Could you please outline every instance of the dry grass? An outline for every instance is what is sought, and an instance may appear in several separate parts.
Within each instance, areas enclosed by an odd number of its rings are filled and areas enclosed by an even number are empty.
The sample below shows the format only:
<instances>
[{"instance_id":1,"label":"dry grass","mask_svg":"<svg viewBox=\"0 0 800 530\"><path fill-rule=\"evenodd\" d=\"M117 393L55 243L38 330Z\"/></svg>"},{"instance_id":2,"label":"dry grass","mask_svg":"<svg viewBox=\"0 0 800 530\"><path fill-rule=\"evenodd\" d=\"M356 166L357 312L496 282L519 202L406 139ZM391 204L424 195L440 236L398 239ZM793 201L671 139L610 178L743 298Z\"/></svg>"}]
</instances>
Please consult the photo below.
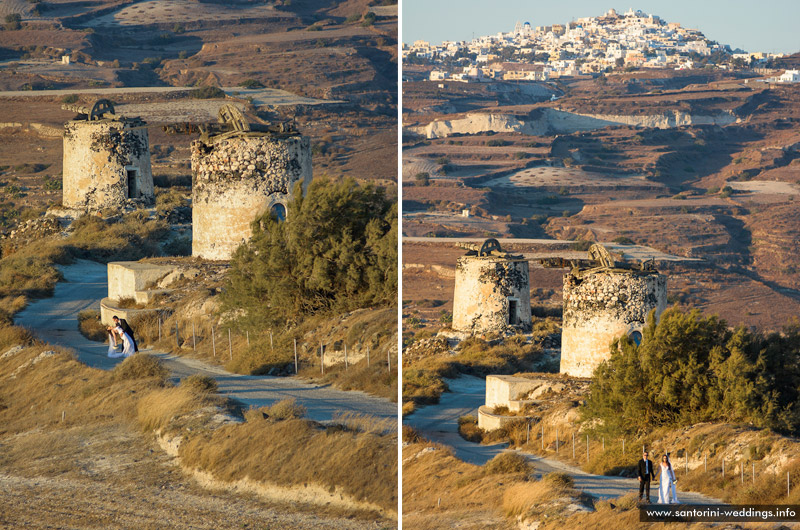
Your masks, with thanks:
<instances>
[{"instance_id":1,"label":"dry grass","mask_svg":"<svg viewBox=\"0 0 800 530\"><path fill-rule=\"evenodd\" d=\"M657 528L667 530L682 530L688 528L699 530L715 528L720 528L720 523L694 523L690 525L683 523L645 523L639 522L639 513L636 493L631 493L621 497L595 503L595 512L579 512L568 517L542 517L542 513L532 514L529 520L540 520L539 530L604 530L620 528L642 530ZM722 527L757 529L767 530L775 528L775 523L740 523L724 525Z\"/></svg>"},{"instance_id":2,"label":"dry grass","mask_svg":"<svg viewBox=\"0 0 800 530\"><path fill-rule=\"evenodd\" d=\"M180 386L186 388L195 393L216 393L218 389L218 385L215 379L207 375L193 374L180 381Z\"/></svg>"},{"instance_id":3,"label":"dry grass","mask_svg":"<svg viewBox=\"0 0 800 530\"><path fill-rule=\"evenodd\" d=\"M357 432L376 434L393 433L397 433L397 421L389 418L378 418L370 415L351 412L333 414L332 423L343 425L346 429Z\"/></svg>"},{"instance_id":4,"label":"dry grass","mask_svg":"<svg viewBox=\"0 0 800 530\"><path fill-rule=\"evenodd\" d=\"M411 528L510 528L510 523L504 513L504 499L512 492L524 492L539 483L530 481L529 468L523 458L514 453L504 453L483 467L466 463L456 458L449 447L429 443L419 438L413 430L404 428L403 471L403 492L404 526Z\"/></svg>"},{"instance_id":5,"label":"dry grass","mask_svg":"<svg viewBox=\"0 0 800 530\"><path fill-rule=\"evenodd\" d=\"M800 446L796 438L782 435L766 429L759 430L747 425L716 423L706 423L680 429L658 428L642 438L626 438L626 453L622 452L622 439L591 432L589 458L586 462L585 439L586 433L578 422L572 421L576 416L578 397L572 396L566 401L554 404L540 411L537 415L545 427L545 449L541 444L538 427L531 428L531 441L526 445L526 425L524 421L482 434L481 442L511 441L512 447L569 463L593 474L635 477L635 463L641 457L640 449L645 444L655 462L667 451L671 451L679 483L679 491L693 491L731 503L754 504L769 504L781 501L800 501L800 488L793 488L790 497L786 496L786 472L800 477ZM581 445L574 460L569 449L573 432ZM554 434L557 425L562 451L555 453ZM726 463L726 477L723 481L721 470L723 457ZM689 472L685 471L684 456L688 452ZM755 484L752 478L753 462L756 470ZM744 483L741 478L741 465L744 465ZM707 457L707 472L703 463ZM463 434L466 426L459 426Z\"/></svg>"},{"instance_id":6,"label":"dry grass","mask_svg":"<svg viewBox=\"0 0 800 530\"><path fill-rule=\"evenodd\" d=\"M526 475L530 475L534 471L533 466L525 457L518 453L514 452L506 451L495 456L484 465L484 472L487 474L512 474L521 473Z\"/></svg>"},{"instance_id":7,"label":"dry grass","mask_svg":"<svg viewBox=\"0 0 800 530\"><path fill-rule=\"evenodd\" d=\"M402 425L402 438L404 443L415 444L420 443L424 443L424 439L422 438L417 430L407 425Z\"/></svg>"},{"instance_id":8,"label":"dry grass","mask_svg":"<svg viewBox=\"0 0 800 530\"><path fill-rule=\"evenodd\" d=\"M116 366L112 372L113 378L118 380L153 379L162 384L166 382L170 374L168 369L164 367L158 359L149 354L137 353L127 358L121 363Z\"/></svg>"},{"instance_id":9,"label":"dry grass","mask_svg":"<svg viewBox=\"0 0 800 530\"><path fill-rule=\"evenodd\" d=\"M273 421L253 421L211 430L207 426L209 417L225 411L226 400L210 392L210 384L202 378L187 379L178 387L164 386L164 368L153 358L140 353L128 358L110 373L90 368L76 361L70 352L32 341L28 332L18 328L0 327L0 355L17 343L25 346L21 351L0 360L0 438L4 446L0 454L0 469L22 473L57 475L67 473L78 476L86 472L80 456L86 452L86 442L119 428L128 428L129 436L136 437L129 427L137 425L144 430L179 431L187 440L181 448L184 464L210 472L218 479L228 481L244 478L282 485L316 484L380 506L390 512L397 508L397 436L376 433L377 427L365 418L342 417L339 424L327 428L314 422L295 418L302 410L295 404L281 401L268 408ZM55 349L58 353L20 372L14 380L7 377L20 365L36 357L43 349Z\"/></svg>"},{"instance_id":10,"label":"dry grass","mask_svg":"<svg viewBox=\"0 0 800 530\"><path fill-rule=\"evenodd\" d=\"M24 303L17 300L21 296L26 299L50 296L57 281L61 280L61 274L54 265L70 263L75 258L91 259L103 262L118 260L133 260L160 254L159 241L163 240L169 232L167 224L162 221L149 220L145 212L137 211L126 215L118 220L108 221L92 216L81 217L72 224L70 236L66 238L56 235L37 240L0 259L0 299L15 299L14 305L2 310L12 314L24 307Z\"/></svg>"},{"instance_id":11,"label":"dry grass","mask_svg":"<svg viewBox=\"0 0 800 530\"><path fill-rule=\"evenodd\" d=\"M481 443L483 439L484 435L483 429L479 428L477 424L477 418L471 415L459 417L458 424L458 433L466 440L475 443Z\"/></svg>"},{"instance_id":12,"label":"dry grass","mask_svg":"<svg viewBox=\"0 0 800 530\"><path fill-rule=\"evenodd\" d=\"M505 490L503 498L503 510L507 516L512 517L529 514L542 506L562 498L570 498L578 495L572 484L571 477L562 473L551 473L544 476L542 480L534 482L518 483Z\"/></svg>"},{"instance_id":13,"label":"dry grass","mask_svg":"<svg viewBox=\"0 0 800 530\"><path fill-rule=\"evenodd\" d=\"M5 296L0 299L0 319L4 316L9 317L15 314L25 308L27 304L27 300L25 296L21 295L15 296Z\"/></svg>"},{"instance_id":14,"label":"dry grass","mask_svg":"<svg viewBox=\"0 0 800 530\"><path fill-rule=\"evenodd\" d=\"M247 478L261 482L288 485L318 484L333 490L340 491L358 500L373 503L388 511L396 511L397 489L396 436L357 432L333 427L326 428L318 423L302 419L287 419L282 421L248 421L242 424L226 426L213 432L194 436L181 446L180 453L184 465L210 472L219 480L231 482Z\"/></svg>"},{"instance_id":15,"label":"dry grass","mask_svg":"<svg viewBox=\"0 0 800 530\"><path fill-rule=\"evenodd\" d=\"M244 412L244 417L248 422L267 421L272 422L303 418L306 414L307 410L304 406L297 404L295 398L288 398L274 403L271 405L258 408L252 407Z\"/></svg>"},{"instance_id":16,"label":"dry grass","mask_svg":"<svg viewBox=\"0 0 800 530\"><path fill-rule=\"evenodd\" d=\"M69 352L32 340L25 330L0 325L0 356L16 344L24 347L0 360L0 473L10 494L4 496L4 509L0 518L11 528L73 528L108 527L143 528L209 528L292 527L313 528L310 518L365 519L366 515L334 508L315 507L312 514L302 515L306 523L293 526L297 506L267 505L250 495L206 493L175 464L174 459L154 446L152 435L140 432L137 415L144 410L149 413L154 404L162 408L162 418L173 413L180 414L194 406L209 408L191 385L181 388L163 388L155 378L115 380L111 374L77 362ZM59 350L58 354L19 372L15 379L9 377L18 367L49 349ZM184 432L201 433L203 425L186 423ZM120 499L124 499L125 508L120 512ZM285 518L276 520L276 514L285 513Z\"/></svg>"},{"instance_id":17,"label":"dry grass","mask_svg":"<svg viewBox=\"0 0 800 530\"><path fill-rule=\"evenodd\" d=\"M342 390L360 390L396 402L398 383L395 357L391 371L387 366L386 362L377 362L373 360L368 366L366 359L350 365L347 368L342 364L326 368L324 375L319 374L319 367L308 367L298 372L302 377L321 384L331 384Z\"/></svg>"},{"instance_id":18,"label":"dry grass","mask_svg":"<svg viewBox=\"0 0 800 530\"><path fill-rule=\"evenodd\" d=\"M145 305L136 302L135 298L129 297L127 298L121 298L116 301L115 305L120 308L131 309L141 309L145 308Z\"/></svg>"},{"instance_id":19,"label":"dry grass","mask_svg":"<svg viewBox=\"0 0 800 530\"><path fill-rule=\"evenodd\" d=\"M207 400L205 396L199 395L191 389L186 387L170 387L148 393L138 401L136 408L138 422L144 431L163 430L178 418L185 416L207 405Z\"/></svg>"},{"instance_id":20,"label":"dry grass","mask_svg":"<svg viewBox=\"0 0 800 530\"><path fill-rule=\"evenodd\" d=\"M556 330L556 325L549 321L539 321L532 342L528 344L523 336L508 337L502 344L492 346L488 341L477 337L472 337L460 343L455 355L445 352L425 353L414 359L403 367L403 401L420 405L437 403L442 392L446 391L447 387L443 379L456 377L460 374L484 375L491 374L512 374L527 369L541 357L542 353L541 341Z\"/></svg>"},{"instance_id":21,"label":"dry grass","mask_svg":"<svg viewBox=\"0 0 800 530\"><path fill-rule=\"evenodd\" d=\"M100 321L100 312L96 310L85 310L78 313L78 327L81 334L89 340L100 342L106 342L108 334L105 326Z\"/></svg>"},{"instance_id":22,"label":"dry grass","mask_svg":"<svg viewBox=\"0 0 800 530\"><path fill-rule=\"evenodd\" d=\"M392 351L392 370L387 367L386 350L395 341L396 313L395 309L362 310L339 316L311 316L295 327L287 331L274 330L271 342L269 330L248 330L232 328L229 341L228 328L216 323L212 335L212 322L208 319L197 319L194 323L189 319L177 320L180 341L175 340L176 315L185 314L184 308L201 306L212 297L212 289L195 289L175 304L171 315L161 317L162 340L158 340L158 314L136 316L129 322L136 331L137 341L159 350L194 357L223 366L231 372L252 375L294 375L294 341L297 341L300 376L320 384L330 384L342 390L359 390L395 401L397 397L397 354ZM353 357L346 368L344 363L326 367L324 375L320 373L318 349L321 342L331 347L334 343L348 344L352 355L354 348L363 354L368 345L371 353L369 365L365 358L353 363Z\"/></svg>"}]
</instances>

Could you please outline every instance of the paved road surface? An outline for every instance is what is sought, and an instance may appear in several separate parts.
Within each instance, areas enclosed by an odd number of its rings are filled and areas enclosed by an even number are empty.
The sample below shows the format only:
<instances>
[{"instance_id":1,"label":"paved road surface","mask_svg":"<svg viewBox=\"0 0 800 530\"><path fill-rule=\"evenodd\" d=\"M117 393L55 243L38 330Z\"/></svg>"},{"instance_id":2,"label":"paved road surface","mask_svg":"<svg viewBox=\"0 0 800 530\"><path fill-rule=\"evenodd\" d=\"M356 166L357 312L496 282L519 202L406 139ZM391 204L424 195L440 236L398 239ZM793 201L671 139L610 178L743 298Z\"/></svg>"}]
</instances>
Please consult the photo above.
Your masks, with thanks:
<instances>
[{"instance_id":1,"label":"paved road surface","mask_svg":"<svg viewBox=\"0 0 800 530\"><path fill-rule=\"evenodd\" d=\"M457 379L447 379L450 392L442 394L439 404L423 407L404 419L404 423L413 427L429 440L451 446L454 450L457 457L467 462L480 465L506 449L506 443L487 446L469 442L460 437L457 431L457 421L460 416L470 414L477 417L477 408L485 403L485 380L471 376L463 376ZM526 453L520 452L533 462L537 475L557 471L567 473L573 477L577 488L594 497L601 499L615 498L631 492L638 492L638 480L628 478L592 475L563 462ZM696 504L719 504L723 502L696 493L682 492L678 490L678 497L681 502ZM651 489L652 498L657 498L657 481Z\"/></svg>"},{"instance_id":2,"label":"paved road surface","mask_svg":"<svg viewBox=\"0 0 800 530\"><path fill-rule=\"evenodd\" d=\"M149 350L141 350L158 356L172 372L175 378L182 378L194 373L200 373L212 376L217 380L220 392L249 406L263 406L285 398L293 397L308 409L307 417L319 421L328 421L336 412L352 412L372 415L380 418L397 419L397 405L387 400L356 391L340 391L327 386L314 385L298 378L259 376L245 376L229 373L219 367L196 360ZM66 281L58 283L52 298L35 301L15 317L16 324L32 329L39 338L47 342L72 348L76 351L78 358L87 365L107 370L115 366L122 360L107 358L107 345L87 340L77 330L77 313L85 309L99 309L99 300L107 295L107 265L87 261L80 261L76 264L61 268Z\"/></svg>"}]
</instances>

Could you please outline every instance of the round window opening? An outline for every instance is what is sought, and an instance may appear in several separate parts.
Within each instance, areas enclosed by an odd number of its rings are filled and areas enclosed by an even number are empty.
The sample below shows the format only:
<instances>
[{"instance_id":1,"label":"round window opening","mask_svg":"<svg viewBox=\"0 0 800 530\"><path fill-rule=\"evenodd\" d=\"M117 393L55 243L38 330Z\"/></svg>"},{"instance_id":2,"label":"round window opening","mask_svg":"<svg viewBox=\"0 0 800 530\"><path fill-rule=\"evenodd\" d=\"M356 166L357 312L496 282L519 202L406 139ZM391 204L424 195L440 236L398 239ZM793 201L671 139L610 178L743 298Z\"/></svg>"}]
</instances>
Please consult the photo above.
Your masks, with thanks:
<instances>
[{"instance_id":1,"label":"round window opening","mask_svg":"<svg viewBox=\"0 0 800 530\"><path fill-rule=\"evenodd\" d=\"M641 344L642 340L642 335L640 331L636 330L629 334L629 337L637 346Z\"/></svg>"},{"instance_id":2,"label":"round window opening","mask_svg":"<svg viewBox=\"0 0 800 530\"><path fill-rule=\"evenodd\" d=\"M284 204L276 203L271 208L271 213L272 217L278 221L284 221L286 218L286 210Z\"/></svg>"}]
</instances>

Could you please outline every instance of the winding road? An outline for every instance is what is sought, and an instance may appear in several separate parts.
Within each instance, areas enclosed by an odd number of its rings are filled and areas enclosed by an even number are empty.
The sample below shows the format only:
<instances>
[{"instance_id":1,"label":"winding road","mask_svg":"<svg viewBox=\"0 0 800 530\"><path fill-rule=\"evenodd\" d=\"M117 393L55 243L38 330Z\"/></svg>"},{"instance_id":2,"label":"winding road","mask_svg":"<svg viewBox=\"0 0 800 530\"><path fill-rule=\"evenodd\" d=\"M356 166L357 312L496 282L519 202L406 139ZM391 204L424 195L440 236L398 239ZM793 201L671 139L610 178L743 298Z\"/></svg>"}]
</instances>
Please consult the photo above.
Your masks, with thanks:
<instances>
[{"instance_id":1,"label":"winding road","mask_svg":"<svg viewBox=\"0 0 800 530\"><path fill-rule=\"evenodd\" d=\"M468 414L477 417L477 408L485 403L485 380L474 376L462 376L457 379L446 379L450 391L441 395L439 404L422 407L404 419L404 423L414 428L429 440L452 447L457 457L467 462L482 465L498 454L507 450L506 444L482 445L466 441L458 433L458 418ZM598 499L609 499L619 497L631 492L638 492L638 483L637 479L589 474L578 468L560 461L518 451L534 464L536 474L540 476L555 471L567 473L573 477L576 488ZM722 504L722 501L696 493L678 491L678 498L682 503L693 504ZM651 495L657 499L657 481L651 489Z\"/></svg>"},{"instance_id":2,"label":"winding road","mask_svg":"<svg viewBox=\"0 0 800 530\"><path fill-rule=\"evenodd\" d=\"M286 398L294 398L307 409L307 417L320 422L330 421L336 413L351 413L366 414L389 421L397 419L397 405L387 400L356 391L339 391L327 385L316 385L294 377L247 376L229 373L220 367L196 360L146 349L141 351L157 356L170 370L177 380L196 373L208 375L216 379L221 394L236 400L247 406L261 407ZM90 366L106 370L113 369L122 359L107 358L107 344L87 340L78 330L76 314L85 309L99 309L100 300L107 295L107 265L89 261L80 261L72 265L60 267L65 280L57 284L52 298L35 301L16 316L15 323L33 331L40 340L74 349L79 360Z\"/></svg>"}]
</instances>

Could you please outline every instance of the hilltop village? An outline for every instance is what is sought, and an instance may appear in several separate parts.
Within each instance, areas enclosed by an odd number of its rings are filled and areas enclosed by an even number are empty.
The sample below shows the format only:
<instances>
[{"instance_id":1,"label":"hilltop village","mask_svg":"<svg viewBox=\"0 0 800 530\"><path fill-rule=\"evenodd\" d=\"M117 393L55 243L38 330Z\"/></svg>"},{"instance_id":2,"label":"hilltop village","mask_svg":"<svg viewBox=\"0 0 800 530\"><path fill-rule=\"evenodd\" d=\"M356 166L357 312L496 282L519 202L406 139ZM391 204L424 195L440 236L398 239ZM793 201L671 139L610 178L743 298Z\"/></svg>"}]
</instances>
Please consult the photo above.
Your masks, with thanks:
<instances>
[{"instance_id":1,"label":"hilltop village","mask_svg":"<svg viewBox=\"0 0 800 530\"><path fill-rule=\"evenodd\" d=\"M599 73L616 68L647 68L692 69L707 65L720 69L755 68L768 69L773 60L784 55L759 52L749 53L710 40L700 30L682 27L681 23L665 21L658 16L631 9L621 15L612 9L600 16L579 18L565 24L534 26L529 22L517 22L513 31L478 37L470 41L445 41L437 46L423 40L403 45L403 59L405 64L428 63L437 66L430 74L430 81L445 80L476 82L494 79L540 81L567 76ZM794 71L778 80L788 82L800 81L800 74Z\"/></svg>"}]
</instances>

